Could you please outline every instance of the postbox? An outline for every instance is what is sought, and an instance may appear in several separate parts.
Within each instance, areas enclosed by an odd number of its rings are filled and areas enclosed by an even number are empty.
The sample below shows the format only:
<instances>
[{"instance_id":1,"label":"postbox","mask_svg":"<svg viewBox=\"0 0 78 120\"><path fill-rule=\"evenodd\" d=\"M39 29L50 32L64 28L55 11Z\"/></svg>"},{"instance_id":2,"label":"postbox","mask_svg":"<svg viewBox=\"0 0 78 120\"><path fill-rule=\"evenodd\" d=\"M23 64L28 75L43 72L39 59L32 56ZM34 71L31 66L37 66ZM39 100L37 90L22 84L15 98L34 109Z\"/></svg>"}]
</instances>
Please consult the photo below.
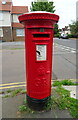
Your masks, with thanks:
<instances>
[{"instance_id":1,"label":"postbox","mask_svg":"<svg viewBox=\"0 0 78 120\"><path fill-rule=\"evenodd\" d=\"M20 23L24 24L25 30L25 41L26 65L26 79L27 95L27 99L28 105L32 108L42 109L45 105L49 99L51 95L51 87L52 69L52 61L53 43L53 25L58 22L59 18L59 16L48 12L43 12L44 11L40 12L33 12L24 14L20 16L19 15L19 19Z\"/></svg>"}]
</instances>

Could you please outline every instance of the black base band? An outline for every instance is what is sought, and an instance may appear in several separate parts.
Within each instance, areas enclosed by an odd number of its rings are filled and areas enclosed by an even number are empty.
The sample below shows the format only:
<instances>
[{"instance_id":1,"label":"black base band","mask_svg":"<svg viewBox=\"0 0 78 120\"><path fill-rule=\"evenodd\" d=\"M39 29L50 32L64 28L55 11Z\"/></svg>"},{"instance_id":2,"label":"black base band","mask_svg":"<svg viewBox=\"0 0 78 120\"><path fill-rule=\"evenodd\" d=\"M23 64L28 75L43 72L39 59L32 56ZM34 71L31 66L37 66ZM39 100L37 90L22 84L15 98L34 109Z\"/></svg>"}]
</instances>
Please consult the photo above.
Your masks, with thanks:
<instances>
[{"instance_id":1,"label":"black base band","mask_svg":"<svg viewBox=\"0 0 78 120\"><path fill-rule=\"evenodd\" d=\"M50 100L51 96L46 97L48 98L40 99L36 99L32 98L27 95L27 103L30 108L34 110L39 110L37 111L43 110L45 106L46 106L48 101Z\"/></svg>"}]
</instances>

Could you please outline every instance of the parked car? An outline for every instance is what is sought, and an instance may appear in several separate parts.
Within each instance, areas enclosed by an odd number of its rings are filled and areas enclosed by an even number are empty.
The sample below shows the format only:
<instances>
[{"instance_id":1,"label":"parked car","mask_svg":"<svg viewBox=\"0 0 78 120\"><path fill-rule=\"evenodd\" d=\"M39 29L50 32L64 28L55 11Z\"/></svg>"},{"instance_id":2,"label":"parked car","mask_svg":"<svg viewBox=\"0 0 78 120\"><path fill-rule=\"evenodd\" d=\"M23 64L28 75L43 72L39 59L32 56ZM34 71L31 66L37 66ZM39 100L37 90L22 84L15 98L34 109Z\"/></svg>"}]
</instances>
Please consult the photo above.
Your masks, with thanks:
<instances>
[{"instance_id":1,"label":"parked car","mask_svg":"<svg viewBox=\"0 0 78 120\"><path fill-rule=\"evenodd\" d=\"M68 34L64 34L64 33L60 35L59 38L60 40L60 38L64 39L68 39Z\"/></svg>"}]
</instances>

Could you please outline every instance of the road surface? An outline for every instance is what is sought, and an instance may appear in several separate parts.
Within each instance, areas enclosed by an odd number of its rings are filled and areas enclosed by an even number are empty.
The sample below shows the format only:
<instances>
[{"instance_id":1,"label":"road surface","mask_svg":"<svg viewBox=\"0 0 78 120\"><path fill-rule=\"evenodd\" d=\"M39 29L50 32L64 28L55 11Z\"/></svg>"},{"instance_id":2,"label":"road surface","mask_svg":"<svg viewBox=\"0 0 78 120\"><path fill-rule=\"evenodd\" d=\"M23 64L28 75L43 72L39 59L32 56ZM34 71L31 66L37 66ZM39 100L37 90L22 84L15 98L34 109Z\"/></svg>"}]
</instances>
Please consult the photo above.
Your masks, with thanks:
<instances>
[{"instance_id":1,"label":"road surface","mask_svg":"<svg viewBox=\"0 0 78 120\"><path fill-rule=\"evenodd\" d=\"M77 52L76 45L76 40L66 39L54 39L54 45L55 43L54 47L54 51L53 62L53 71L57 79L76 79L76 77L77 71L76 73L77 68L76 63L76 56Z\"/></svg>"}]
</instances>

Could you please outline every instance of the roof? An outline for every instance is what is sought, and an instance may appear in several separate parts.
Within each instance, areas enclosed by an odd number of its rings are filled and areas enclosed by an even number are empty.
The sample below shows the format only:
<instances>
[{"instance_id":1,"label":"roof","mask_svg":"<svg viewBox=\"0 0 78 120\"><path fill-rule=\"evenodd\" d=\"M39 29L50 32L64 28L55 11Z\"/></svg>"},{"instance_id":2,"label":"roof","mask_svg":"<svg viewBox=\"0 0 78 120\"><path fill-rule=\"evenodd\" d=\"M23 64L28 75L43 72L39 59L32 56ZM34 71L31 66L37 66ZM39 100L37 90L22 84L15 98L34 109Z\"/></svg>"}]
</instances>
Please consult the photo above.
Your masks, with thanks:
<instances>
[{"instance_id":1,"label":"roof","mask_svg":"<svg viewBox=\"0 0 78 120\"><path fill-rule=\"evenodd\" d=\"M13 0L5 0L0 0L0 11L8 11L12 14L22 14L28 12L28 6L13 6L12 1ZM12 27L15 28L24 28L24 26L22 24L18 23L12 23ZM3 1L3 5L2 2L2 1Z\"/></svg>"},{"instance_id":2,"label":"roof","mask_svg":"<svg viewBox=\"0 0 78 120\"><path fill-rule=\"evenodd\" d=\"M20 14L28 12L28 6L12 6L12 0L0 0L0 10L3 11L9 11L14 14ZM3 4L2 4L2 1L7 3Z\"/></svg>"},{"instance_id":3,"label":"roof","mask_svg":"<svg viewBox=\"0 0 78 120\"><path fill-rule=\"evenodd\" d=\"M11 11L12 7L12 4L11 0L6 0L6 4L2 4L2 1L0 0L0 10L3 11Z\"/></svg>"},{"instance_id":4,"label":"roof","mask_svg":"<svg viewBox=\"0 0 78 120\"><path fill-rule=\"evenodd\" d=\"M4 1L8 2L12 2L12 0L0 0L0 2Z\"/></svg>"},{"instance_id":5,"label":"roof","mask_svg":"<svg viewBox=\"0 0 78 120\"><path fill-rule=\"evenodd\" d=\"M12 23L12 27L15 28L24 28L23 24L19 23Z\"/></svg>"},{"instance_id":6,"label":"roof","mask_svg":"<svg viewBox=\"0 0 78 120\"><path fill-rule=\"evenodd\" d=\"M12 13L15 14L19 14L28 12L28 6L12 6Z\"/></svg>"}]
</instances>

